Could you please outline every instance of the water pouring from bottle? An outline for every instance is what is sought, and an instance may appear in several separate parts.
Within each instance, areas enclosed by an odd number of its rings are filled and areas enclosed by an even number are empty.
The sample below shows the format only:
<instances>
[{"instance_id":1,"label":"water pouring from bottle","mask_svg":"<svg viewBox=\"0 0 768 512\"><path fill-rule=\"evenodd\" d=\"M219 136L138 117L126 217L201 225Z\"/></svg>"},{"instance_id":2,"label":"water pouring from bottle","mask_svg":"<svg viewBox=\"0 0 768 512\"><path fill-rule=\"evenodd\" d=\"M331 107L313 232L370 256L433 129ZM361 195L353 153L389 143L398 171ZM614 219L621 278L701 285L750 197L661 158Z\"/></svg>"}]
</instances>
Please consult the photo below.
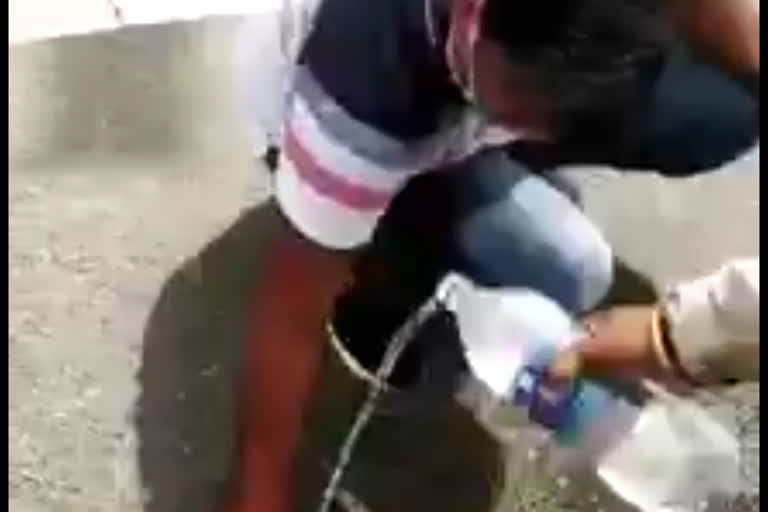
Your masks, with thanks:
<instances>
[{"instance_id":1,"label":"water pouring from bottle","mask_svg":"<svg viewBox=\"0 0 768 512\"><path fill-rule=\"evenodd\" d=\"M739 452L737 440L722 426L696 405L655 388L651 398L641 405L636 405L604 385L579 379L569 383L553 385L547 378L547 371L558 353L584 335L580 327L557 303L534 291L520 288L482 288L459 274L449 274L438 287L437 296L455 316L466 359L473 374L507 405L523 410L531 421L553 432L555 441L568 453L567 465L588 463L614 492L642 510L651 512L694 511L711 494L735 494L739 481Z\"/></svg>"}]
</instances>

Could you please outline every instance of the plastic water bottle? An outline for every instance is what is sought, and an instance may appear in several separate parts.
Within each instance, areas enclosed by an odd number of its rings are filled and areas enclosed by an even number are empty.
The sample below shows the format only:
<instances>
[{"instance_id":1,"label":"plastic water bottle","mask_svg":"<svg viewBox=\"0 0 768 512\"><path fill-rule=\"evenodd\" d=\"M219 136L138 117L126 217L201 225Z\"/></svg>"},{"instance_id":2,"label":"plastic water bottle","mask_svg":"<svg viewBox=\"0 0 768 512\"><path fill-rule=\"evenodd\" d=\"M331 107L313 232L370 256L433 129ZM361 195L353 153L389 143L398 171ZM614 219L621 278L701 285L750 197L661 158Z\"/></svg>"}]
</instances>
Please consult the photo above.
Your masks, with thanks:
<instances>
[{"instance_id":1,"label":"plastic water bottle","mask_svg":"<svg viewBox=\"0 0 768 512\"><path fill-rule=\"evenodd\" d=\"M623 498L643 510L653 511L690 510L713 493L733 493L738 485L739 463L738 444L731 434L694 403L673 397L654 398L639 406L599 384L584 379L558 386L546 378L546 371L558 352L576 340L581 334L576 322L554 301L532 290L517 288L488 289L478 286L461 275L451 274L438 286L438 296L455 315L467 362L474 375L505 402L525 412L528 418L554 432L556 441L574 455L569 460L591 465L603 481Z\"/></svg>"},{"instance_id":2,"label":"plastic water bottle","mask_svg":"<svg viewBox=\"0 0 768 512\"><path fill-rule=\"evenodd\" d=\"M608 445L630 429L638 415L638 408L611 390L589 381L581 380L557 384L546 378L546 371L559 351L574 341L581 333L569 315L554 301L532 290L519 288L490 289L479 287L461 275L453 274L444 279L439 292L450 311L454 313L468 363L475 376L489 387L491 391L504 401L525 411L530 419L555 433L559 442L566 444L578 444L590 459L598 458Z\"/></svg>"}]
</instances>

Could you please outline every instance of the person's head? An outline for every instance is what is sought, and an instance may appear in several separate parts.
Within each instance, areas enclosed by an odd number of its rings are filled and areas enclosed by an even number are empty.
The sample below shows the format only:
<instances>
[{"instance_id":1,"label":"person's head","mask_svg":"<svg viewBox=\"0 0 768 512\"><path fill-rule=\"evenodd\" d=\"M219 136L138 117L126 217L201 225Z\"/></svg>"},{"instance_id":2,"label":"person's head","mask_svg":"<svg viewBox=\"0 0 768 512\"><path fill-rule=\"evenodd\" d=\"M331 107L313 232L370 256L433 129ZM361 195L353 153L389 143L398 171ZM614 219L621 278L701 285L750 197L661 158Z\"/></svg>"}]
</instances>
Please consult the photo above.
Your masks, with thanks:
<instances>
[{"instance_id":1,"label":"person's head","mask_svg":"<svg viewBox=\"0 0 768 512\"><path fill-rule=\"evenodd\" d=\"M475 103L492 117L505 124L556 136L589 119L619 118L632 108L649 90L661 66L661 57L667 52L670 42L662 0L479 0L485 4L479 14L477 37L472 47L469 84ZM478 0L454 0L460 3Z\"/></svg>"}]
</instances>

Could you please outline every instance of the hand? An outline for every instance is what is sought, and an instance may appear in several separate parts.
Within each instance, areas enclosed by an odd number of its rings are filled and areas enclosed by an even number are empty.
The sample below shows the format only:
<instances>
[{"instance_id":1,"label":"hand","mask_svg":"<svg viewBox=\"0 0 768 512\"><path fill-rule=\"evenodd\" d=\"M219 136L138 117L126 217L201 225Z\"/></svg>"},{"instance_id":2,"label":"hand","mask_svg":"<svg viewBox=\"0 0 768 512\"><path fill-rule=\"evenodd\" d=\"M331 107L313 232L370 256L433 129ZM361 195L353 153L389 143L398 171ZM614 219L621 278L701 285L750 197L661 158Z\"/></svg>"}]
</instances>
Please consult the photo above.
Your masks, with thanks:
<instances>
[{"instance_id":1,"label":"hand","mask_svg":"<svg viewBox=\"0 0 768 512\"><path fill-rule=\"evenodd\" d=\"M666 374L654 348L652 327L654 306L644 305L640 306L622 306L588 316L584 323L588 335L565 352L561 353L549 371L554 378L572 378L579 375L595 378L621 379L632 378L667 378Z\"/></svg>"}]
</instances>

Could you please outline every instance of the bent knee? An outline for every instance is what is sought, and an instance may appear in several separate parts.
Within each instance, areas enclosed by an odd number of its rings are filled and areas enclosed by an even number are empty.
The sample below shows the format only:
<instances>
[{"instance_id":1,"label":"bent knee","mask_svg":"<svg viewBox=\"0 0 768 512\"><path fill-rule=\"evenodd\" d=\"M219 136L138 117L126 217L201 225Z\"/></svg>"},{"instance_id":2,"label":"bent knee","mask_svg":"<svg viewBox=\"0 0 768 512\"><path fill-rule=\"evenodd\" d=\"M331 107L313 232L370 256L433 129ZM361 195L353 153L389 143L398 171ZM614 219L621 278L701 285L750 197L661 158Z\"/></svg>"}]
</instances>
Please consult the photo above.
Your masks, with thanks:
<instances>
[{"instance_id":1,"label":"bent knee","mask_svg":"<svg viewBox=\"0 0 768 512\"><path fill-rule=\"evenodd\" d=\"M597 228L582 214L577 218L553 227L549 230L531 226L515 228L508 223L490 222L486 219L473 219L474 222L465 222L460 232L459 247L461 269L478 282L487 286L518 287L533 289L550 297L571 313L576 314L592 309L604 298L613 283L613 255L611 247Z\"/></svg>"},{"instance_id":2,"label":"bent knee","mask_svg":"<svg viewBox=\"0 0 768 512\"><path fill-rule=\"evenodd\" d=\"M460 266L470 277L487 286L520 287L535 290L548 296L572 313L577 313L593 308L607 292L613 280L613 255L610 247L600 231L571 200L548 181L532 173L518 172L514 174L506 168L499 168L484 185L493 184L499 190L486 203L476 207L463 216L458 224L456 241ZM497 184L502 176L512 176L511 183Z\"/></svg>"},{"instance_id":3,"label":"bent knee","mask_svg":"<svg viewBox=\"0 0 768 512\"><path fill-rule=\"evenodd\" d=\"M576 247L565 252L565 256L563 272L565 280L570 281L571 292L567 294L570 304L566 304L572 312L583 312L594 308L607 294L613 282L613 252L610 246L603 236L595 228L594 233L585 234L585 239Z\"/></svg>"},{"instance_id":4,"label":"bent knee","mask_svg":"<svg viewBox=\"0 0 768 512\"><path fill-rule=\"evenodd\" d=\"M594 309L607 294L613 282L614 268L613 269L614 255L611 247L599 229L585 216L581 215L562 226L557 239L549 239L549 243L540 255L542 261L549 265L549 268L542 268L542 272L548 272L560 282L551 286L553 292L549 294L569 311L575 314Z\"/></svg>"}]
</instances>

